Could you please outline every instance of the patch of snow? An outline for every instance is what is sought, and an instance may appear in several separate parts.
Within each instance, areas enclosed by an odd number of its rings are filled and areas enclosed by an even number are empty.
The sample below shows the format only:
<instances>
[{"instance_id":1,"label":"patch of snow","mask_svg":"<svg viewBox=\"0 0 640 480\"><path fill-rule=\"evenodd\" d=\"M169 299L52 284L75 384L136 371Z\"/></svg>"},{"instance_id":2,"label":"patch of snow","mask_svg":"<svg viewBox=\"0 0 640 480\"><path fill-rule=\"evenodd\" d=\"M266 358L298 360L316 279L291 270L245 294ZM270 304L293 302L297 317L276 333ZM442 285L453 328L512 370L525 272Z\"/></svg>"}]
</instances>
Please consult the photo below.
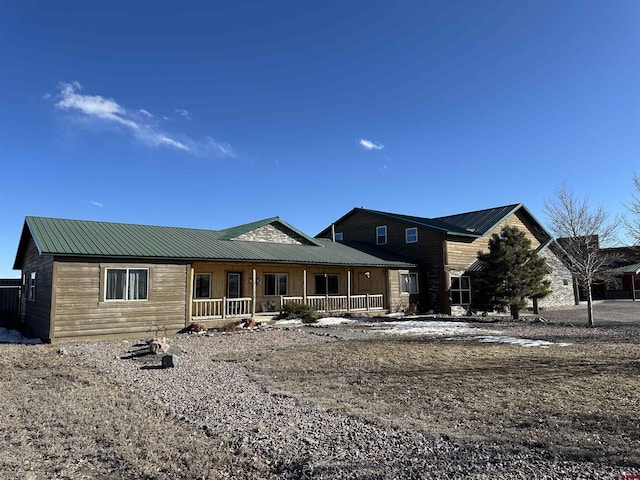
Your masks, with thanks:
<instances>
[{"instance_id":1,"label":"patch of snow","mask_svg":"<svg viewBox=\"0 0 640 480\"><path fill-rule=\"evenodd\" d=\"M350 318L332 317L327 317L325 318L321 318L313 325L325 326L329 326L342 324L349 323L354 323L358 320Z\"/></svg>"},{"instance_id":2,"label":"patch of snow","mask_svg":"<svg viewBox=\"0 0 640 480\"><path fill-rule=\"evenodd\" d=\"M285 319L281 320L277 320L274 325L301 325L303 320L299 319Z\"/></svg>"},{"instance_id":3,"label":"patch of snow","mask_svg":"<svg viewBox=\"0 0 640 480\"><path fill-rule=\"evenodd\" d=\"M321 318L315 323L306 325L311 326L333 326L341 324L350 323L355 323L359 321L359 320L351 318L335 317L324 317L326 318ZM299 325L303 324L302 319L288 319L284 320L277 320L274 325Z\"/></svg>"},{"instance_id":4,"label":"patch of snow","mask_svg":"<svg viewBox=\"0 0 640 480\"><path fill-rule=\"evenodd\" d=\"M457 341L466 340L475 340L484 343L498 343L518 345L525 347L535 347L548 348L553 345L560 346L565 346L572 345L569 343L555 343L543 340L537 340L513 337L505 336L475 336L473 337L456 337L448 338L447 340Z\"/></svg>"},{"instance_id":5,"label":"patch of snow","mask_svg":"<svg viewBox=\"0 0 640 480\"><path fill-rule=\"evenodd\" d=\"M0 326L0 343L23 344L40 344L43 342L38 338L29 338L24 336L19 332L15 330L10 330Z\"/></svg>"},{"instance_id":6,"label":"patch of snow","mask_svg":"<svg viewBox=\"0 0 640 480\"><path fill-rule=\"evenodd\" d=\"M436 336L443 335L457 335L484 333L498 333L469 326L467 322L445 321L403 321L401 322L381 322L375 325L373 329L381 333L399 335L432 335Z\"/></svg>"}]
</instances>

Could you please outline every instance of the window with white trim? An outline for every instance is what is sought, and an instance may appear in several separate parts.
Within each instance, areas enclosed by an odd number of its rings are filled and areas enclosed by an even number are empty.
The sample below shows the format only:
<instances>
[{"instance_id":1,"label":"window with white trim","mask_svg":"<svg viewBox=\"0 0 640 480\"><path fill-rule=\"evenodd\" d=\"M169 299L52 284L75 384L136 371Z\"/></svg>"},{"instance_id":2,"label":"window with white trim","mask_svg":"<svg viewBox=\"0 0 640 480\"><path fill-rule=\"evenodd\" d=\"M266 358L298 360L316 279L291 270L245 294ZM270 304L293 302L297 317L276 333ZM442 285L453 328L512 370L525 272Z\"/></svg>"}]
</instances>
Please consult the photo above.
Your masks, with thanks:
<instances>
[{"instance_id":1,"label":"window with white trim","mask_svg":"<svg viewBox=\"0 0 640 480\"><path fill-rule=\"evenodd\" d=\"M417 227L410 227L405 229L405 239L406 243L417 243L418 241L418 234Z\"/></svg>"},{"instance_id":2,"label":"window with white trim","mask_svg":"<svg viewBox=\"0 0 640 480\"><path fill-rule=\"evenodd\" d=\"M110 301L116 300L131 301L148 300L148 269L132 268L107 268L105 276L105 300Z\"/></svg>"},{"instance_id":3,"label":"window with white trim","mask_svg":"<svg viewBox=\"0 0 640 480\"><path fill-rule=\"evenodd\" d=\"M194 298L198 299L201 298L211 298L211 274L207 273L201 273L199 274L195 274L194 284Z\"/></svg>"},{"instance_id":4,"label":"window with white trim","mask_svg":"<svg viewBox=\"0 0 640 480\"><path fill-rule=\"evenodd\" d=\"M418 293L418 273L409 273L407 274L401 274L401 279L400 277L401 283L401 293L414 294Z\"/></svg>"},{"instance_id":5,"label":"window with white trim","mask_svg":"<svg viewBox=\"0 0 640 480\"><path fill-rule=\"evenodd\" d=\"M288 287L288 275L280 273L281 274L267 273L264 277L264 295L267 296L283 295L287 295Z\"/></svg>"},{"instance_id":6,"label":"window with white trim","mask_svg":"<svg viewBox=\"0 0 640 480\"><path fill-rule=\"evenodd\" d=\"M451 286L450 290L451 294L451 305L471 305L471 286L470 277L466 276L451 276Z\"/></svg>"},{"instance_id":7,"label":"window with white trim","mask_svg":"<svg viewBox=\"0 0 640 480\"><path fill-rule=\"evenodd\" d=\"M388 226L385 225L381 226L377 226L376 229L376 244L378 245L382 245L387 244L387 227Z\"/></svg>"}]
</instances>

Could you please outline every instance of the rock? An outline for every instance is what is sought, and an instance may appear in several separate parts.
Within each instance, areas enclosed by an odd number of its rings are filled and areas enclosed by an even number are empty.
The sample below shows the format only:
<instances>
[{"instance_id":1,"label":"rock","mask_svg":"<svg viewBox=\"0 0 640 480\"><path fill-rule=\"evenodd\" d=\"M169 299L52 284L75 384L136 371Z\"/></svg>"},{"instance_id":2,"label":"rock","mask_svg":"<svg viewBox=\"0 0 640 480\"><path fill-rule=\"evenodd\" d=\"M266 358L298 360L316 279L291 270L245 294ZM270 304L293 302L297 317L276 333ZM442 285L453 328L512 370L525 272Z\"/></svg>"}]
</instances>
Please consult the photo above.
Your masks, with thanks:
<instances>
[{"instance_id":1,"label":"rock","mask_svg":"<svg viewBox=\"0 0 640 480\"><path fill-rule=\"evenodd\" d=\"M167 353L169 349L169 345L164 337L162 338L155 338L149 342L149 347L152 353L158 354L162 354Z\"/></svg>"},{"instance_id":2,"label":"rock","mask_svg":"<svg viewBox=\"0 0 640 480\"><path fill-rule=\"evenodd\" d=\"M180 359L181 358L176 355L166 355L162 357L162 364L163 368L170 368L177 367L180 363Z\"/></svg>"}]
</instances>

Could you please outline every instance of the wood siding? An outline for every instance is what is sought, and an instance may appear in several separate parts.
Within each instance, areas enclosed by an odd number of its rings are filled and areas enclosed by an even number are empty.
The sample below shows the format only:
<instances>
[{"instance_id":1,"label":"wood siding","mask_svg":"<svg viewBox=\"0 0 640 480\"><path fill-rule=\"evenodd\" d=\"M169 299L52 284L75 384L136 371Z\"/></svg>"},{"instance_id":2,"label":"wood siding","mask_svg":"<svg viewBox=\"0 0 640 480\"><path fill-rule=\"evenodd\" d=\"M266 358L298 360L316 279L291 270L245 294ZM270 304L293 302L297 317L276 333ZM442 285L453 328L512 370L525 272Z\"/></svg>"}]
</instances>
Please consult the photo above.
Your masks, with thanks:
<instances>
[{"instance_id":1,"label":"wood siding","mask_svg":"<svg viewBox=\"0 0 640 480\"><path fill-rule=\"evenodd\" d=\"M83 261L55 261L55 303L52 341L92 337L111 337L131 335L161 335L175 333L186 326L187 274L187 265L179 265L143 263L95 263ZM132 301L105 301L104 289L106 268L143 268L149 271L148 300Z\"/></svg>"},{"instance_id":2,"label":"wood siding","mask_svg":"<svg viewBox=\"0 0 640 480\"><path fill-rule=\"evenodd\" d=\"M287 291L284 295L293 296L316 295L316 275L338 275L339 294L346 295L348 290L349 271L351 271L351 294L386 293L386 285L387 281L384 268L342 267L324 267L278 264L264 264L209 262L194 262L193 267L195 274L211 274L211 298L221 298L226 296L226 289L227 273L241 273L241 297L251 298L253 294L252 275L255 267L257 280L256 291L256 311L260 312L260 303L276 300L278 308L280 295L265 295L265 274L287 274ZM304 279L306 269L307 291L304 291Z\"/></svg>"},{"instance_id":3,"label":"wood siding","mask_svg":"<svg viewBox=\"0 0 640 480\"><path fill-rule=\"evenodd\" d=\"M22 277L21 319L28 333L41 338L46 341L51 340L51 306L52 300L51 295L53 279L53 256L40 256L34 242L30 239L24 254L21 267ZM28 287L29 276L32 272L36 272L35 300L29 300Z\"/></svg>"},{"instance_id":4,"label":"wood siding","mask_svg":"<svg viewBox=\"0 0 640 480\"><path fill-rule=\"evenodd\" d=\"M386 225L387 229L387 244L377 246L402 256L419 265L418 270L419 294L410 296L406 294L400 295L399 274L397 270L389 272L390 311L404 311L413 303L417 304L420 311L442 311L441 299L439 282L432 283L438 279L444 262L445 248L445 235L440 232L417 226L418 241L414 243L406 243L406 228L413 226L406 223L385 218L362 211L358 211L350 215L334 226L335 232L343 234L343 241L348 242L352 241L376 245L376 227Z\"/></svg>"},{"instance_id":5,"label":"wood siding","mask_svg":"<svg viewBox=\"0 0 640 480\"><path fill-rule=\"evenodd\" d=\"M531 246L534 250L540 246L540 240L533 234L533 228L526 219L517 212L510 216L483 237L475 239L466 239L463 237L451 237L446 240L447 262L447 267L455 269L464 270L476 260L478 251L487 252L489 241L493 234L499 234L502 228L506 226L515 227L524 232L526 236L531 242Z\"/></svg>"},{"instance_id":6,"label":"wood siding","mask_svg":"<svg viewBox=\"0 0 640 480\"><path fill-rule=\"evenodd\" d=\"M440 233L429 229L418 227L418 243L407 243L405 235L406 228L412 226L405 223L381 217L364 212L355 212L339 223L335 224L335 233L343 233L343 241L348 242L353 241L376 245L376 227L385 225L387 229L387 244L377 246L383 249L394 252L405 257L416 263L426 265L441 265L443 261L443 246L444 236Z\"/></svg>"}]
</instances>

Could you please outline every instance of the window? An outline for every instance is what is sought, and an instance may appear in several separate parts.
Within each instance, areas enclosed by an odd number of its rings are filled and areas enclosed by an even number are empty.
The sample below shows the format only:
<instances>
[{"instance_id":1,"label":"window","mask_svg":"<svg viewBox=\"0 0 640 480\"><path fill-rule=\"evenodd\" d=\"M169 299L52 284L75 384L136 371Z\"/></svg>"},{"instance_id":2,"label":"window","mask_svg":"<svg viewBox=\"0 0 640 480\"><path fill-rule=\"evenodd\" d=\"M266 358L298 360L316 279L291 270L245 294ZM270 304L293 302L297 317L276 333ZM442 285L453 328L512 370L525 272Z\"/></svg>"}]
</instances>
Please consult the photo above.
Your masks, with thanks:
<instances>
[{"instance_id":1,"label":"window","mask_svg":"<svg viewBox=\"0 0 640 480\"><path fill-rule=\"evenodd\" d=\"M455 277L451 277L451 305L469 305L471 302L471 298L470 277L464 276Z\"/></svg>"},{"instance_id":2,"label":"window","mask_svg":"<svg viewBox=\"0 0 640 480\"><path fill-rule=\"evenodd\" d=\"M316 290L315 294L320 295L335 295L339 293L339 286L338 275L334 274L320 274L315 276Z\"/></svg>"},{"instance_id":3,"label":"window","mask_svg":"<svg viewBox=\"0 0 640 480\"><path fill-rule=\"evenodd\" d=\"M563 286L567 286L569 285L570 277L569 273L565 272L562 275L562 280Z\"/></svg>"},{"instance_id":4,"label":"window","mask_svg":"<svg viewBox=\"0 0 640 480\"><path fill-rule=\"evenodd\" d=\"M227 272L227 289L226 294L228 298L240 298L242 291L242 274L239 272Z\"/></svg>"},{"instance_id":5,"label":"window","mask_svg":"<svg viewBox=\"0 0 640 480\"><path fill-rule=\"evenodd\" d=\"M386 244L387 242L387 227L385 226L380 226L376 227L376 244L381 245Z\"/></svg>"},{"instance_id":6,"label":"window","mask_svg":"<svg viewBox=\"0 0 640 480\"><path fill-rule=\"evenodd\" d=\"M266 296L281 295L287 295L288 278L287 274L265 274L264 289L264 293Z\"/></svg>"},{"instance_id":7,"label":"window","mask_svg":"<svg viewBox=\"0 0 640 480\"><path fill-rule=\"evenodd\" d=\"M30 275L28 279L28 297L27 297L29 301L35 301L36 285L36 273L35 271L30 273Z\"/></svg>"},{"instance_id":8,"label":"window","mask_svg":"<svg viewBox=\"0 0 640 480\"><path fill-rule=\"evenodd\" d=\"M414 243L418 242L418 234L417 227L410 227L405 230L405 237L406 243Z\"/></svg>"},{"instance_id":9,"label":"window","mask_svg":"<svg viewBox=\"0 0 640 480\"><path fill-rule=\"evenodd\" d=\"M106 270L105 300L124 300L128 301L141 300L148 300L148 269L140 269L112 268Z\"/></svg>"},{"instance_id":10,"label":"window","mask_svg":"<svg viewBox=\"0 0 640 480\"><path fill-rule=\"evenodd\" d=\"M343 233L341 232L337 232L334 237L335 241L343 241Z\"/></svg>"},{"instance_id":11,"label":"window","mask_svg":"<svg viewBox=\"0 0 640 480\"><path fill-rule=\"evenodd\" d=\"M411 294L418 294L418 273L410 273L408 274L401 274L401 292Z\"/></svg>"},{"instance_id":12,"label":"window","mask_svg":"<svg viewBox=\"0 0 640 480\"><path fill-rule=\"evenodd\" d=\"M205 273L207 274L195 274L195 280L194 291L193 295L195 299L202 298L211 298L211 274Z\"/></svg>"}]
</instances>

